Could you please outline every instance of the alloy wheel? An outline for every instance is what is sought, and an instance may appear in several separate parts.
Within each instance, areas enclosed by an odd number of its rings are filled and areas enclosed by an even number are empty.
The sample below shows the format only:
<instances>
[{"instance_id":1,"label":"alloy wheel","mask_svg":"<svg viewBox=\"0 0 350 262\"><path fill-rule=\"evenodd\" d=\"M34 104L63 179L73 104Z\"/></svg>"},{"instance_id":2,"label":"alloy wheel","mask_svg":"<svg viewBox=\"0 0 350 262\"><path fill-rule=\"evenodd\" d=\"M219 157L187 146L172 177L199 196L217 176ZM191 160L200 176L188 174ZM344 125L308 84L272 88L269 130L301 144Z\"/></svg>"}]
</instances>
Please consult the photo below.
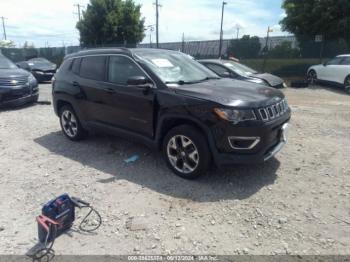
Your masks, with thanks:
<instances>
[{"instance_id":1,"label":"alloy wheel","mask_svg":"<svg viewBox=\"0 0 350 262\"><path fill-rule=\"evenodd\" d=\"M61 115L62 126L64 130L64 131L69 137L73 138L77 135L78 131L78 125L77 120L73 113L71 111L67 110L65 110Z\"/></svg>"},{"instance_id":2,"label":"alloy wheel","mask_svg":"<svg viewBox=\"0 0 350 262\"><path fill-rule=\"evenodd\" d=\"M315 84L317 79L317 76L315 71L310 71L308 75L308 82L311 84Z\"/></svg>"},{"instance_id":3,"label":"alloy wheel","mask_svg":"<svg viewBox=\"0 0 350 262\"><path fill-rule=\"evenodd\" d=\"M172 166L178 171L184 174L188 174L194 172L198 166L199 162L199 155L198 150L196 146L191 139L183 135L176 135L171 138L168 142L167 147L167 156Z\"/></svg>"}]
</instances>

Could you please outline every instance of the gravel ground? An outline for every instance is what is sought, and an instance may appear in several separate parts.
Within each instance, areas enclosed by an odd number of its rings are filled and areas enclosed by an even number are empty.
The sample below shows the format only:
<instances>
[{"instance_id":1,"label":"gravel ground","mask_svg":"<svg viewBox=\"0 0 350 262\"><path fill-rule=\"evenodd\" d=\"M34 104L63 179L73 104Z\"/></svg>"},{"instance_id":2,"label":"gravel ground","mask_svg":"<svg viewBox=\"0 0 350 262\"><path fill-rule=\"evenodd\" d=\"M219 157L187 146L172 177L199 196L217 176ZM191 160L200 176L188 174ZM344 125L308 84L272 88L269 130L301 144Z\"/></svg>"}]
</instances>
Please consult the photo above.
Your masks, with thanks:
<instances>
[{"instance_id":1,"label":"gravel ground","mask_svg":"<svg viewBox=\"0 0 350 262\"><path fill-rule=\"evenodd\" d=\"M103 217L103 224L96 234L84 234L74 230L60 237L55 244L55 254L262 254L349 254L350 246L350 96L338 90L320 87L309 89L288 89L284 91L293 110L292 126L289 135L289 143L274 159L262 165L248 166L235 166L210 171L208 175L195 181L187 181L177 177L168 170L159 153L150 152L146 147L108 136L92 136L88 140L77 143L70 142L61 134L58 119L54 113L51 105L39 104L18 109L0 111L0 254L24 254L37 243L37 228L34 217L40 213L41 205L53 197L65 192L82 198L92 203L100 212ZM50 101L50 85L40 85L41 101ZM123 160L135 154L140 155L140 160L126 165Z\"/></svg>"}]
</instances>

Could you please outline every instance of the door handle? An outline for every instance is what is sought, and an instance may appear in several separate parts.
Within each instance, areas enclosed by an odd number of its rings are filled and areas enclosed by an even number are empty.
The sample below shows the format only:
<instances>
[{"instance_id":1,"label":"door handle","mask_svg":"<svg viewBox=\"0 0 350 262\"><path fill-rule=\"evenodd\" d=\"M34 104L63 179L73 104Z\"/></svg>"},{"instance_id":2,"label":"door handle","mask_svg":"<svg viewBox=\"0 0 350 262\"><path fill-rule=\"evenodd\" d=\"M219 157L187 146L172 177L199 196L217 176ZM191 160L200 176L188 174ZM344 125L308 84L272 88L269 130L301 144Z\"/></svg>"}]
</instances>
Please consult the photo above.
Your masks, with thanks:
<instances>
[{"instance_id":1,"label":"door handle","mask_svg":"<svg viewBox=\"0 0 350 262\"><path fill-rule=\"evenodd\" d=\"M105 88L104 90L108 93L113 94L117 92L112 88Z\"/></svg>"},{"instance_id":2,"label":"door handle","mask_svg":"<svg viewBox=\"0 0 350 262\"><path fill-rule=\"evenodd\" d=\"M72 83L74 87L80 87L80 84L78 82L74 81L72 82L74 83Z\"/></svg>"}]
</instances>

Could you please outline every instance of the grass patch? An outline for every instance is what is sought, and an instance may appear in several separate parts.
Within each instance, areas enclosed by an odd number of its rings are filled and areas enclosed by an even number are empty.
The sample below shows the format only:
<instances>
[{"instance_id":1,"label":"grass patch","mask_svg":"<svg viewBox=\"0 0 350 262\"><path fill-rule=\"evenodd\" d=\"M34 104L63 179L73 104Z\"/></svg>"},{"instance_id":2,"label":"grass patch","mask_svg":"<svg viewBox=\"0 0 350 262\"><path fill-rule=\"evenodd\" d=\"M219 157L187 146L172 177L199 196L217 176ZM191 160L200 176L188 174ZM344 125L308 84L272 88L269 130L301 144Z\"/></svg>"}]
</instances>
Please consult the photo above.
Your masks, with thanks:
<instances>
[{"instance_id":1,"label":"grass patch","mask_svg":"<svg viewBox=\"0 0 350 262\"><path fill-rule=\"evenodd\" d=\"M319 59L267 59L265 69L264 71L270 73L277 75L281 77L304 77L306 74L308 68L313 65L321 63ZM263 63L263 59L246 59L241 61L242 63L247 65L251 67L260 72L262 72Z\"/></svg>"}]
</instances>

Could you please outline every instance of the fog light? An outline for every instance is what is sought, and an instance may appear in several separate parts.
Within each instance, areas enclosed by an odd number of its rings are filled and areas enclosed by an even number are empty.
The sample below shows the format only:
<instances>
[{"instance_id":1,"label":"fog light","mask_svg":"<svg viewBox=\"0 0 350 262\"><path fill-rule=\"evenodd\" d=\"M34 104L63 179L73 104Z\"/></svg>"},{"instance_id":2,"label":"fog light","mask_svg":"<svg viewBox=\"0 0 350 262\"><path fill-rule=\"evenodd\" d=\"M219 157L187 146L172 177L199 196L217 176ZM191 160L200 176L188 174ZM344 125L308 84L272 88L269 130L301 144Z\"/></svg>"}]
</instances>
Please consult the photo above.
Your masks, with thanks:
<instances>
[{"instance_id":1,"label":"fog light","mask_svg":"<svg viewBox=\"0 0 350 262\"><path fill-rule=\"evenodd\" d=\"M236 150L250 150L254 148L260 141L260 137L241 137L231 136L227 138L231 147Z\"/></svg>"}]
</instances>

